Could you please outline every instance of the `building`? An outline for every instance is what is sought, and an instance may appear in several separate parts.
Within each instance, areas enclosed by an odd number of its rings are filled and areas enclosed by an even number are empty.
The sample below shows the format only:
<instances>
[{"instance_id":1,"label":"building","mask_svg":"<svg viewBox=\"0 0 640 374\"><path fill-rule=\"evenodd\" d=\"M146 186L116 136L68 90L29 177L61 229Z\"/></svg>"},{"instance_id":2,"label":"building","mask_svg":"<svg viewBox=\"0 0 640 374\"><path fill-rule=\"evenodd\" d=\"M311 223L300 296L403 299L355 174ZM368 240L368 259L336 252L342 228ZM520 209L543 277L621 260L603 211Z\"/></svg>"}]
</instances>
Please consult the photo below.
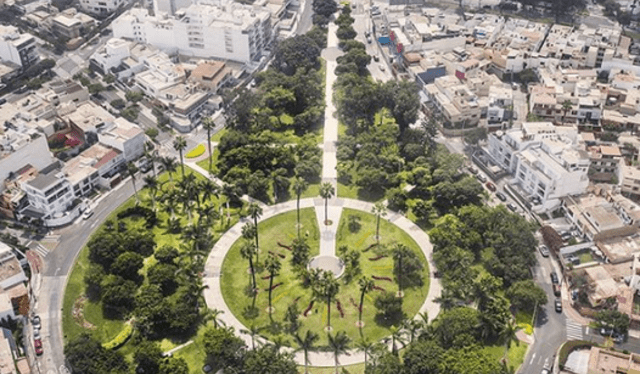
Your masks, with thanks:
<instances>
[{"instance_id":1,"label":"building","mask_svg":"<svg viewBox=\"0 0 640 374\"><path fill-rule=\"evenodd\" d=\"M73 39L83 35L96 25L95 19L85 14L77 12L74 8L70 8L51 18L51 30L53 33L68 39Z\"/></svg>"},{"instance_id":2,"label":"building","mask_svg":"<svg viewBox=\"0 0 640 374\"><path fill-rule=\"evenodd\" d=\"M587 148L589 149L591 162L589 172L589 177L592 181L599 182L610 182L616 184L618 183L620 171L620 166L623 162L623 158L620 149L617 145L598 145Z\"/></svg>"},{"instance_id":3,"label":"building","mask_svg":"<svg viewBox=\"0 0 640 374\"><path fill-rule=\"evenodd\" d=\"M22 184L21 188L25 191L30 205L21 213L28 216L30 215L34 218L40 218L46 221L56 218L60 218L59 215L63 215L74 204L75 196L72 185L67 179L62 171L62 166L60 162L56 161L42 170L32 179Z\"/></svg>"},{"instance_id":4,"label":"building","mask_svg":"<svg viewBox=\"0 0 640 374\"><path fill-rule=\"evenodd\" d=\"M23 70L28 68L38 62L39 57L36 51L36 46L35 39L32 35L24 33L20 33L16 27L0 25L0 60L6 61L20 66Z\"/></svg>"},{"instance_id":5,"label":"building","mask_svg":"<svg viewBox=\"0 0 640 374\"><path fill-rule=\"evenodd\" d=\"M189 77L188 82L211 92L216 92L229 81L233 79L231 71L224 62L218 61L208 61L199 64L191 73Z\"/></svg>"},{"instance_id":6,"label":"building","mask_svg":"<svg viewBox=\"0 0 640 374\"><path fill-rule=\"evenodd\" d=\"M445 123L455 127L472 127L477 125L481 116L481 109L478 101L478 97L464 84L455 76L448 75L441 77L435 79L433 84L429 84L424 87L427 95L441 114Z\"/></svg>"},{"instance_id":7,"label":"building","mask_svg":"<svg viewBox=\"0 0 640 374\"><path fill-rule=\"evenodd\" d=\"M525 200L533 203L535 211L546 211L551 210L559 206L563 196L583 194L589 183L588 177L589 155L578 142L578 134L577 129L570 127L559 127L547 122L534 123L530 122L524 122L521 129L514 129L504 132L500 131L488 136L488 153L499 166L511 174L514 178L509 182Z\"/></svg>"},{"instance_id":8,"label":"building","mask_svg":"<svg viewBox=\"0 0 640 374\"><path fill-rule=\"evenodd\" d=\"M141 128L121 117L119 117L112 121L102 126L98 132L98 138L99 142L116 150L121 152L126 162L132 161L140 157L144 152L144 145L146 140L146 136Z\"/></svg>"},{"instance_id":9,"label":"building","mask_svg":"<svg viewBox=\"0 0 640 374\"><path fill-rule=\"evenodd\" d=\"M271 15L266 8L240 4L229 0L222 0L209 3L196 3L182 9L173 16L167 16L163 14L150 15L146 9L132 8L113 21L114 37L123 38L154 46L168 52L177 52L183 55L199 57L225 59L247 63L259 60L264 54L265 48L271 43L272 37Z\"/></svg>"},{"instance_id":10,"label":"building","mask_svg":"<svg viewBox=\"0 0 640 374\"><path fill-rule=\"evenodd\" d=\"M15 318L17 314L24 315L28 315L29 309L29 305L28 292L25 285L28 279L19 261L13 251L12 248L5 244L0 242L0 319L5 318Z\"/></svg>"},{"instance_id":11,"label":"building","mask_svg":"<svg viewBox=\"0 0 640 374\"><path fill-rule=\"evenodd\" d=\"M16 349L16 345L10 330L5 328L0 328L2 330L2 334L0 336L0 374L18 374L14 360L14 355L13 351ZM17 357L17 351L16 354Z\"/></svg>"},{"instance_id":12,"label":"building","mask_svg":"<svg viewBox=\"0 0 640 374\"><path fill-rule=\"evenodd\" d=\"M42 169L51 163L54 159L52 153L50 152L46 138L42 135L36 132L27 131L21 132L6 127L0 133L0 184L4 185L4 181L16 172L26 165L31 165L37 169Z\"/></svg>"},{"instance_id":13,"label":"building","mask_svg":"<svg viewBox=\"0 0 640 374\"><path fill-rule=\"evenodd\" d=\"M154 0L153 5L154 13L156 14L165 13L169 15L173 15L179 10L187 7L192 4L192 0Z\"/></svg>"},{"instance_id":14,"label":"building","mask_svg":"<svg viewBox=\"0 0 640 374\"><path fill-rule=\"evenodd\" d=\"M613 350L609 350L597 347L591 347L588 365L587 374L618 373L622 373L635 374L640 372L640 355L633 353L629 354L623 353Z\"/></svg>"},{"instance_id":15,"label":"building","mask_svg":"<svg viewBox=\"0 0 640 374\"><path fill-rule=\"evenodd\" d=\"M106 110L90 101L86 101L77 106L76 110L61 117L60 121L69 127L74 134L81 138L83 142L92 141L92 137L98 134L98 128L99 128L115 121L115 117Z\"/></svg>"},{"instance_id":16,"label":"building","mask_svg":"<svg viewBox=\"0 0 640 374\"><path fill-rule=\"evenodd\" d=\"M80 5L83 11L87 13L99 16L104 16L108 15L112 13L126 2L126 0L80 0Z\"/></svg>"}]
</instances>

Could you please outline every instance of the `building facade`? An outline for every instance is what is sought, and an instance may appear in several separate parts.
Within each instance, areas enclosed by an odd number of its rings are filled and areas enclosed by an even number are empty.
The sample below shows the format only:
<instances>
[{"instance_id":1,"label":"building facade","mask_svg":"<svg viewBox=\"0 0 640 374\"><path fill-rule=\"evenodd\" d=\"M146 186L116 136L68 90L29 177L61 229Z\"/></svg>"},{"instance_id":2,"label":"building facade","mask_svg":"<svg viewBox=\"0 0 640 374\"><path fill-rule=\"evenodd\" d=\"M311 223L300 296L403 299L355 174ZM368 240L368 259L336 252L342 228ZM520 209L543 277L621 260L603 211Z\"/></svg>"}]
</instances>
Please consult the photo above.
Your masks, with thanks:
<instances>
[{"instance_id":1,"label":"building facade","mask_svg":"<svg viewBox=\"0 0 640 374\"><path fill-rule=\"evenodd\" d=\"M6 26L0 25L0 58L1 60L10 62L19 66L24 70L38 62L39 57L36 51L36 46L35 39L32 35L24 33L20 33L16 27L12 26Z\"/></svg>"}]
</instances>

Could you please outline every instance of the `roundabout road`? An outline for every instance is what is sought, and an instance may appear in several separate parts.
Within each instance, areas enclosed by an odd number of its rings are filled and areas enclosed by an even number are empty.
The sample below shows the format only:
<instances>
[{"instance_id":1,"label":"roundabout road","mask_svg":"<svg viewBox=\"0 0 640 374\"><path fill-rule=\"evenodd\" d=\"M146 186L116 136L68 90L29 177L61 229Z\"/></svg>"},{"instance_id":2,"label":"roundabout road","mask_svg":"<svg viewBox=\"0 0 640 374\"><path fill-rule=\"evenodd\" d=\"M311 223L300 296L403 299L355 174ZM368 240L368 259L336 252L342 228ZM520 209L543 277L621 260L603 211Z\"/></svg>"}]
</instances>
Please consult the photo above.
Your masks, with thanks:
<instances>
[{"instance_id":1,"label":"roundabout road","mask_svg":"<svg viewBox=\"0 0 640 374\"><path fill-rule=\"evenodd\" d=\"M224 311L220 319L228 326L234 328L236 332L247 329L233 314L224 301L220 284L222 264L227 253L232 246L241 236L241 228L248 220L241 220L224 234L214 246L206 261L203 282L205 286L204 297L209 308ZM395 212L388 211L388 221L394 224L406 232L418 245L429 262L429 271L430 283L428 295L419 312L427 312L430 319L435 318L440 310L439 305L433 301L440 296L441 287L438 279L434 278L433 274L435 267L431 260L432 246L426 233L407 218ZM332 207L343 208L348 208L370 213L374 204L358 200L339 198L332 198L329 203ZM294 200L271 206L263 207L262 221L281 213L296 210L296 201ZM317 366L334 366L334 360L331 352L309 352L310 365ZM349 365L364 362L364 354L357 350L351 350L348 354L340 356L340 365ZM324 201L319 198L300 199L300 209L320 206L324 206ZM304 365L304 359L302 351L295 354L295 361L300 365ZM251 337L247 335L240 336L251 347ZM264 343L264 338L256 338L259 342ZM290 350L292 348L282 348Z\"/></svg>"}]
</instances>

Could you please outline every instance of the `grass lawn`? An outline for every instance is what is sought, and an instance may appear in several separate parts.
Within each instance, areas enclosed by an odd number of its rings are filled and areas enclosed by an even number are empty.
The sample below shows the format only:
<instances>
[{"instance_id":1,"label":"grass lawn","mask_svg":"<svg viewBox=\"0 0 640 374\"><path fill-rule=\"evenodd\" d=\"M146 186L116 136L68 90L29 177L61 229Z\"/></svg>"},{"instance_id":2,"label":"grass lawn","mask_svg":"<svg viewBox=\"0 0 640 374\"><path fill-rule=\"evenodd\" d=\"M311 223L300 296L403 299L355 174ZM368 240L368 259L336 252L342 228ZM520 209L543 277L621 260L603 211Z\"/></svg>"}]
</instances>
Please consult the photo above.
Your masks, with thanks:
<instances>
[{"instance_id":1,"label":"grass lawn","mask_svg":"<svg viewBox=\"0 0 640 374\"><path fill-rule=\"evenodd\" d=\"M354 184L348 185L343 184L339 182L338 187L337 196L344 198L356 199L369 202L376 202L384 199L384 195L373 194L361 188Z\"/></svg>"},{"instance_id":2,"label":"grass lawn","mask_svg":"<svg viewBox=\"0 0 640 374\"><path fill-rule=\"evenodd\" d=\"M289 260L289 252L277 246L278 241L288 244L295 238L295 228L296 212L292 211L278 215L259 224L263 260L267 249L288 256L282 262L282 269L273 284L282 283L273 293L273 304L276 310L272 315L273 323L266 312L268 305L268 275L265 270L256 275L260 291L255 301L259 316L253 318L245 313L253 302L245 291L250 283L250 277L248 271L248 262L241 257L239 251L242 239L235 243L223 262L222 291L226 302L239 320L247 327L255 326L262 329L261 335L268 338L278 335L284 323L284 317L287 307L295 302L297 306L301 323L300 332L311 329L320 335L318 346L327 345L327 337L324 331L328 317L326 304L320 301L316 301L307 317L302 316L303 311L309 306L312 298L311 291L303 288L299 277L293 273ZM375 242L375 217L370 214L349 209L345 209L339 223L337 238L337 247L343 245L362 250ZM356 279L349 284L340 283L340 291L331 307L331 322L334 332L345 331L354 340L359 339L359 328L355 325L358 318L357 305L359 298L359 288ZM371 291L365 298L363 318L365 322L362 332L374 341L388 335L388 328L375 322L376 310L372 304L379 291ZM396 242L404 244L419 254L424 264L427 263L418 246L409 236L396 226L383 219L381 223L382 243L390 245ZM378 254L372 250L361 255L362 274L393 278L392 271L393 263L390 258L384 258L378 261L370 261L369 257L374 257ZM300 210L304 233L309 232L309 243L312 249L311 257L318 253L319 232L316 224L317 220L313 208ZM416 314L428 294L428 278L422 288L405 290L404 310L407 315L412 316ZM361 227L359 232L352 234L348 231L348 215L356 215L360 217ZM397 284L379 279L375 285L396 292ZM345 315L342 317L337 307L338 300ZM289 344L293 345L292 339L288 336L283 336Z\"/></svg>"},{"instance_id":3,"label":"grass lawn","mask_svg":"<svg viewBox=\"0 0 640 374\"><path fill-rule=\"evenodd\" d=\"M102 304L86 301L83 308L85 320L96 327L95 329L87 329L79 325L72 316L73 304L85 291L84 279L85 273L89 266L88 251L86 246L81 251L74 267L69 277L63 300L63 329L65 342L84 332L88 332L97 339L103 342L110 340L122 330L124 321L120 320L107 320L102 313ZM171 234L166 232L166 221L170 214L158 209L159 224L153 228L157 248L166 244L174 246L179 249L181 241L179 234ZM165 191L175 187L175 183L181 178L180 167L177 172L173 173L173 182L167 173L159 174L158 179ZM129 217L121 220L126 223L128 228L134 230L144 230L144 220L136 217ZM110 214L107 220L117 220L117 213L135 204L135 197L132 197ZM138 193L142 205L151 206L151 197L148 189L144 189ZM214 237L218 237L226 230L228 225L223 226L218 219L214 224ZM145 262L141 273L145 273L147 268L155 262L154 257L148 257ZM233 209L231 226L238 221L238 209ZM186 166L185 173L190 174L194 173L197 179L205 179L199 174ZM184 227L189 223L186 215L181 216L178 214ZM220 203L214 197L210 201L216 204ZM193 220L197 220L197 213L193 213ZM127 351L127 344L122 350Z\"/></svg>"},{"instance_id":4,"label":"grass lawn","mask_svg":"<svg viewBox=\"0 0 640 374\"><path fill-rule=\"evenodd\" d=\"M517 345L515 341L509 349L507 353L507 362L509 366L517 370L521 366L524 361L525 356L528 348L528 344L520 341ZM498 361L502 359L504 355L505 351L505 345L496 345L494 346L485 346L484 349L490 354Z\"/></svg>"},{"instance_id":5,"label":"grass lawn","mask_svg":"<svg viewBox=\"0 0 640 374\"><path fill-rule=\"evenodd\" d=\"M530 313L525 311L518 311L515 317L517 326L519 326L526 334L531 335L533 334L533 328L532 324L533 318L533 314Z\"/></svg>"},{"instance_id":6,"label":"grass lawn","mask_svg":"<svg viewBox=\"0 0 640 374\"><path fill-rule=\"evenodd\" d=\"M228 130L226 129L228 128L222 128L221 130L212 135L211 140L213 142L218 142L221 140L222 136L226 134Z\"/></svg>"},{"instance_id":7,"label":"grass lawn","mask_svg":"<svg viewBox=\"0 0 640 374\"><path fill-rule=\"evenodd\" d=\"M213 151L212 164L212 168L213 169L209 170L209 159L208 157L204 159L197 162L196 164L204 169L209 171L216 175L219 171L217 167L218 158L220 154L220 153L217 147L213 147L213 145L212 144Z\"/></svg>"}]
</instances>

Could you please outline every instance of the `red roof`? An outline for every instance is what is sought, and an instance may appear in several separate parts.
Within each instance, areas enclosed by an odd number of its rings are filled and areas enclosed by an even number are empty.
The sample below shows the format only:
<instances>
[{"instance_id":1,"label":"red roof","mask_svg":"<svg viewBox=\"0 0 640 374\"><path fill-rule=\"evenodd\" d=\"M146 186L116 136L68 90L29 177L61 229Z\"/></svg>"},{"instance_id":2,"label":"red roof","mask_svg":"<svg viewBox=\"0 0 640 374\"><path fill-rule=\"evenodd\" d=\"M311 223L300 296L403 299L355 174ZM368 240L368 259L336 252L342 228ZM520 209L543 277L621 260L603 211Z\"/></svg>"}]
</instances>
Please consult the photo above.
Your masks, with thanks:
<instances>
[{"instance_id":1,"label":"red roof","mask_svg":"<svg viewBox=\"0 0 640 374\"><path fill-rule=\"evenodd\" d=\"M95 168L98 169L102 166L106 164L110 161L117 157L119 153L114 150L111 150L94 165Z\"/></svg>"}]
</instances>

